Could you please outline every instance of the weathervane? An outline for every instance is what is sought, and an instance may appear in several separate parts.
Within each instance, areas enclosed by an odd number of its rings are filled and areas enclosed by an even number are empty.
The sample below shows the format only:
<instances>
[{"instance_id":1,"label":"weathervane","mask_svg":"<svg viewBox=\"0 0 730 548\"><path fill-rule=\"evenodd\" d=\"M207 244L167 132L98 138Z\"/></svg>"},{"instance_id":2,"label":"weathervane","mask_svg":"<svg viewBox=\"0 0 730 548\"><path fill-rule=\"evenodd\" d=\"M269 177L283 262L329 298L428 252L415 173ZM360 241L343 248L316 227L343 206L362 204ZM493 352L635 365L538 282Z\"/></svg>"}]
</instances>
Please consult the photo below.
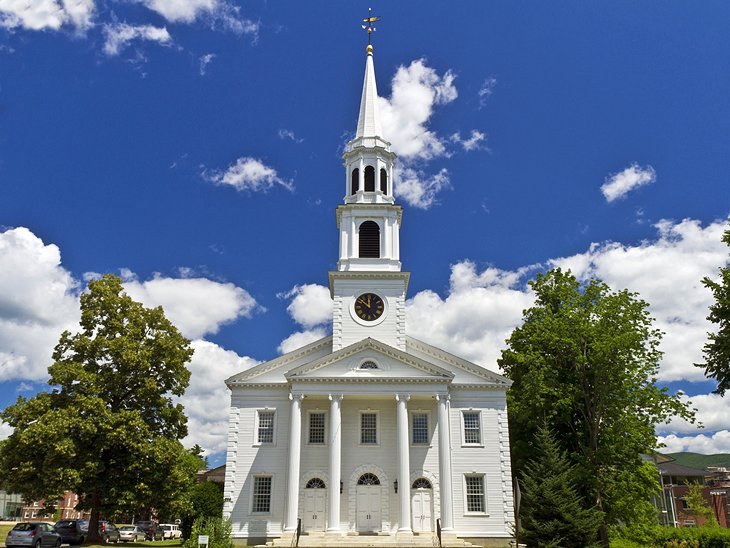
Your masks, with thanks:
<instances>
[{"instance_id":1,"label":"weathervane","mask_svg":"<svg viewBox=\"0 0 730 548\"><path fill-rule=\"evenodd\" d=\"M368 45L371 46L371 33L377 29L372 24L380 20L380 17L370 15L372 10L373 9L369 8L369 16L362 21L368 25L362 24L362 28L367 30L368 34Z\"/></svg>"}]
</instances>

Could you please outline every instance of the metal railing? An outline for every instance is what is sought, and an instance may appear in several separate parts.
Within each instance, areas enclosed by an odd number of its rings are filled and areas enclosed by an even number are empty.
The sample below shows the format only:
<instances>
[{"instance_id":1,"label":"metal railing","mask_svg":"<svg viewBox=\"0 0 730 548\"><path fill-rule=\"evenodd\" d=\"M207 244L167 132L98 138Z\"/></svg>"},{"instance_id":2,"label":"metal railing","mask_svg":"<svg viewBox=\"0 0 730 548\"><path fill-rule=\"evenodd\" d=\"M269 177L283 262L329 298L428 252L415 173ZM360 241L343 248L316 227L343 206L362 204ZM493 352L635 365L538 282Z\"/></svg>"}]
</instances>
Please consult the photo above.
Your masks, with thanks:
<instances>
[{"instance_id":1,"label":"metal railing","mask_svg":"<svg viewBox=\"0 0 730 548\"><path fill-rule=\"evenodd\" d=\"M436 518L436 537L438 541L438 546L441 547L442 539L441 522L440 518Z\"/></svg>"},{"instance_id":2,"label":"metal railing","mask_svg":"<svg viewBox=\"0 0 730 548\"><path fill-rule=\"evenodd\" d=\"M294 535L290 544L290 547L297 547L301 533L302 519L298 517L297 522L297 527Z\"/></svg>"}]
</instances>

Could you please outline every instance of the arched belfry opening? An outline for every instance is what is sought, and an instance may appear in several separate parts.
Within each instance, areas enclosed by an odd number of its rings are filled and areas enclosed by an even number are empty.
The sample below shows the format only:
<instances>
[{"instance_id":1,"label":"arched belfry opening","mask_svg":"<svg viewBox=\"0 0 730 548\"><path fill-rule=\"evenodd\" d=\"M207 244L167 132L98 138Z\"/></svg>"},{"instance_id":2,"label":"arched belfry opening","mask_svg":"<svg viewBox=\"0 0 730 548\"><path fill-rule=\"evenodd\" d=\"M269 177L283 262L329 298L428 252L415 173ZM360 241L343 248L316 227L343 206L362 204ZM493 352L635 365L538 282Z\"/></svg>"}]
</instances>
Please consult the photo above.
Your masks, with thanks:
<instances>
[{"instance_id":1,"label":"arched belfry opening","mask_svg":"<svg viewBox=\"0 0 730 548\"><path fill-rule=\"evenodd\" d=\"M366 166L364 173L364 190L367 192L375 192L375 170L373 166Z\"/></svg>"},{"instance_id":2,"label":"arched belfry opening","mask_svg":"<svg viewBox=\"0 0 730 548\"><path fill-rule=\"evenodd\" d=\"M359 228L359 258L380 258L380 229L378 224L373 221L364 221Z\"/></svg>"},{"instance_id":3,"label":"arched belfry opening","mask_svg":"<svg viewBox=\"0 0 730 548\"><path fill-rule=\"evenodd\" d=\"M385 169L381 167L380 172L380 189L383 194L387 194L387 173Z\"/></svg>"},{"instance_id":4,"label":"arched belfry opening","mask_svg":"<svg viewBox=\"0 0 730 548\"><path fill-rule=\"evenodd\" d=\"M354 168L351 174L351 194L353 195L357 193L359 185L359 168Z\"/></svg>"}]
</instances>

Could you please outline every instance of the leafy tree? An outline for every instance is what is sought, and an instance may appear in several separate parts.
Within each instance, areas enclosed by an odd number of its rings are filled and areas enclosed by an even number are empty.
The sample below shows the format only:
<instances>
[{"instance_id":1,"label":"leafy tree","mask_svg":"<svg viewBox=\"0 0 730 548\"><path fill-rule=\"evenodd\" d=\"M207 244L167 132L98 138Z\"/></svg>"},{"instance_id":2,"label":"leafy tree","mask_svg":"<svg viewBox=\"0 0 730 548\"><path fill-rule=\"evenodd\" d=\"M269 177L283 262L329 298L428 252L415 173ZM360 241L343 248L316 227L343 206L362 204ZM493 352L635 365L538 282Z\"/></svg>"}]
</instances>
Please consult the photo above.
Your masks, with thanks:
<instances>
[{"instance_id":1,"label":"leafy tree","mask_svg":"<svg viewBox=\"0 0 730 548\"><path fill-rule=\"evenodd\" d=\"M520 541L532 546L563 548L588 548L596 546L597 532L602 519L601 512L583 501L576 488L576 465L571 463L548 428L543 426L538 429L535 441L537 451L534 456L525 466L521 474L521 491L522 495L520 508L521 526Z\"/></svg>"},{"instance_id":2,"label":"leafy tree","mask_svg":"<svg viewBox=\"0 0 730 548\"><path fill-rule=\"evenodd\" d=\"M711 506L705 499L703 495L703 486L699 483L695 482L688 485L688 491L685 496L685 500L688 506L687 513L705 518L703 526L708 527L718 527L718 522Z\"/></svg>"},{"instance_id":3,"label":"leafy tree","mask_svg":"<svg viewBox=\"0 0 730 548\"><path fill-rule=\"evenodd\" d=\"M222 515L224 498L222 487L210 481L207 481L194 485L190 491L189 498L190 502L189 511L182 520L182 527L183 535L188 538L194 522L201 518L218 518Z\"/></svg>"},{"instance_id":4,"label":"leafy tree","mask_svg":"<svg viewBox=\"0 0 730 548\"><path fill-rule=\"evenodd\" d=\"M640 454L649 452L657 446L654 425L676 415L694 422L694 412L676 396L655 385L661 353L658 349L661 333L653 327L645 302L626 290L615 292L598 279L581 283L570 273L557 269L538 275L530 285L536 296L535 305L523 312L523 325L514 330L498 363L514 383L507 395L513 460L516 471L521 471L533 452L538 428L545 423L551 428L561 448L566 451L571 462L577 465L577 486L586 503L602 510L603 520L599 529L601 544L608 546L607 525L620 520L630 521L631 516L621 515L620 509L630 508L631 504L617 502L625 495L614 486L641 475L642 465ZM650 489L642 498L649 499Z\"/></svg>"},{"instance_id":5,"label":"leafy tree","mask_svg":"<svg viewBox=\"0 0 730 548\"><path fill-rule=\"evenodd\" d=\"M717 333L708 333L709 342L704 345L703 351L705 363L696 365L704 367L706 376L716 379L718 383L715 392L723 396L730 387L730 264L719 269L720 281L714 281L707 276L702 280L703 284L712 291L716 303L709 307L710 313L707 319L717 325ZM730 247L730 227L723 234L722 241Z\"/></svg>"},{"instance_id":6,"label":"leafy tree","mask_svg":"<svg viewBox=\"0 0 730 548\"><path fill-rule=\"evenodd\" d=\"M28 498L54 500L66 489L74 490L80 497L79 507L92 511L88 541L97 539L99 514L110 516L140 504L163 505L174 498L184 451L178 440L188 433L182 405L174 403L173 396L182 396L191 375L185 366L192 354L190 344L166 318L161 308L146 308L123 292L121 280L111 274L89 283L88 290L81 297L81 330L77 333L63 332L53 354L54 362L49 368L51 392L40 392L31 399L21 398L0 413L0 418L12 426L15 432L0 446L0 481Z\"/></svg>"}]
</instances>

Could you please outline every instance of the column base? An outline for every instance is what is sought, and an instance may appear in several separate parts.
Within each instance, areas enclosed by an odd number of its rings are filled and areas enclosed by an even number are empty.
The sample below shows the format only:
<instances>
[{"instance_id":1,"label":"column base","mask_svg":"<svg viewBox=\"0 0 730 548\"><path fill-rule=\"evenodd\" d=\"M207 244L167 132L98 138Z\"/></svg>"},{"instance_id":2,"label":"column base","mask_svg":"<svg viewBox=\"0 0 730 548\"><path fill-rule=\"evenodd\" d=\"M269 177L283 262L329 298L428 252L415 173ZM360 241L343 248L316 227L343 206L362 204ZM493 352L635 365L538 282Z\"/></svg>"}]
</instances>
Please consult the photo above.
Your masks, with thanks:
<instances>
[{"instance_id":1,"label":"column base","mask_svg":"<svg viewBox=\"0 0 730 548\"><path fill-rule=\"evenodd\" d=\"M410 528L408 529L398 530L396 534L396 540L405 539L410 539L414 536L413 532Z\"/></svg>"},{"instance_id":2,"label":"column base","mask_svg":"<svg viewBox=\"0 0 730 548\"><path fill-rule=\"evenodd\" d=\"M333 530L329 530L325 531L325 537L333 538L341 537L345 534L344 533L341 529L331 529Z\"/></svg>"}]
</instances>

